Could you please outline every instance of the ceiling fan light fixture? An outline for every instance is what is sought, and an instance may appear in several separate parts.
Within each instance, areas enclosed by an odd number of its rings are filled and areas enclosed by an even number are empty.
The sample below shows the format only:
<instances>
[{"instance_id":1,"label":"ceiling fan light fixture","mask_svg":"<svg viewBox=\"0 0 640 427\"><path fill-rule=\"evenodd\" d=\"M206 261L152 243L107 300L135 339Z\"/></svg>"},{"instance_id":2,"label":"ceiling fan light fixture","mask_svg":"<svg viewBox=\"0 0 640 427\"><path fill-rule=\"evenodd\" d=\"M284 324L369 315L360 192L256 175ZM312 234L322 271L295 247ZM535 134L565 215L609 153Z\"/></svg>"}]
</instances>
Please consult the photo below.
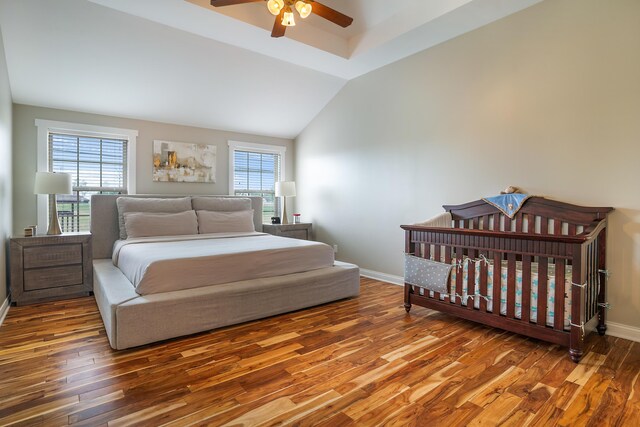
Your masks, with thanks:
<instances>
[{"instance_id":1,"label":"ceiling fan light fixture","mask_svg":"<svg viewBox=\"0 0 640 427\"><path fill-rule=\"evenodd\" d=\"M269 0L267 3L267 7L270 13L277 16L284 7L284 0Z\"/></svg>"},{"instance_id":2,"label":"ceiling fan light fixture","mask_svg":"<svg viewBox=\"0 0 640 427\"><path fill-rule=\"evenodd\" d=\"M295 25L294 15L289 6L287 6L283 15L282 21L282 25L287 27L291 26L295 26L296 24Z\"/></svg>"},{"instance_id":3,"label":"ceiling fan light fixture","mask_svg":"<svg viewBox=\"0 0 640 427\"><path fill-rule=\"evenodd\" d=\"M296 2L295 7L300 15L302 19L306 18L311 14L312 10L312 5L301 0Z\"/></svg>"}]
</instances>

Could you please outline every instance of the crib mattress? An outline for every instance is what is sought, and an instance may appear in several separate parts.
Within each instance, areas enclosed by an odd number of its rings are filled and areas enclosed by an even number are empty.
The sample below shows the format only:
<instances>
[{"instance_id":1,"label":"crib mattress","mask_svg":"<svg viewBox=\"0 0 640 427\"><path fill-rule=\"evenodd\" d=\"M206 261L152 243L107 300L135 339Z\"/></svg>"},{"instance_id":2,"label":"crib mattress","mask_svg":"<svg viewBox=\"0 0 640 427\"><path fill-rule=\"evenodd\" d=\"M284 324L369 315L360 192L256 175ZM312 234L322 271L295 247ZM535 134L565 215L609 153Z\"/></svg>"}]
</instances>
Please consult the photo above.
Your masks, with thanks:
<instances>
[{"instance_id":1,"label":"crib mattress","mask_svg":"<svg viewBox=\"0 0 640 427\"><path fill-rule=\"evenodd\" d=\"M462 289L456 289L456 280L459 269L454 267L451 271L450 282L450 288L451 292L449 296L441 295L440 300L448 298L454 302L456 293L462 295L462 304L466 307L469 295L476 295L473 299L474 307L479 309L480 301L480 264L483 260L478 262L464 262L462 269ZM554 326L555 293L556 287L555 265L549 263L547 277L547 303L546 326ZM564 329L569 331L571 320L571 297L572 267L568 264L565 268L564 295ZM538 276L538 263L531 262L531 285L530 318L531 322L537 322L538 314L537 308L539 283ZM523 296L522 289L522 263L518 261L516 267L515 318L521 319L522 314L522 300ZM500 303L500 313L506 316L507 308L507 276L508 272L507 261L502 261L500 274L501 278ZM493 279L496 268L491 260L487 269L487 310L493 313ZM475 268L474 289L468 290L468 282L469 268ZM432 298L433 292L421 289L421 293L428 292ZM457 261L454 258L451 263L456 265Z\"/></svg>"}]
</instances>

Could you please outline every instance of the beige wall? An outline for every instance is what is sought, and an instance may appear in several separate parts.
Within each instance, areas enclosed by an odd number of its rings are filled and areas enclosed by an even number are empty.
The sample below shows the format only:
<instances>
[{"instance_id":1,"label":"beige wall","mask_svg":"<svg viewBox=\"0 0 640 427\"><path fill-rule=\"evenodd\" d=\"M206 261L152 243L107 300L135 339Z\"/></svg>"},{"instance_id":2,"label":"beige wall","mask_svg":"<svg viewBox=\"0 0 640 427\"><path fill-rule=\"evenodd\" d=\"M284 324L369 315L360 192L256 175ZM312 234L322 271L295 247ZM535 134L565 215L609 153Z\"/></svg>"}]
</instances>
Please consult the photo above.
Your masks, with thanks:
<instances>
[{"instance_id":1,"label":"beige wall","mask_svg":"<svg viewBox=\"0 0 640 427\"><path fill-rule=\"evenodd\" d=\"M12 173L11 155L12 147L12 100L2 37L0 33L0 233L3 243L0 247L0 307L6 299L7 277L6 258L7 238L10 236L12 228Z\"/></svg>"},{"instance_id":2,"label":"beige wall","mask_svg":"<svg viewBox=\"0 0 640 427\"><path fill-rule=\"evenodd\" d=\"M441 212L441 205L461 203L496 194L507 185L520 186L531 193L578 204L616 207L610 218L608 262L612 272L608 297L613 306L609 320L640 328L640 79L640 0L548 0L521 12L349 82L296 140L296 177L298 188L297 209L314 223L318 239L339 245L339 258L359 264L362 268L402 276L403 233L398 225L419 221Z\"/></svg>"},{"instance_id":3,"label":"beige wall","mask_svg":"<svg viewBox=\"0 0 640 427\"><path fill-rule=\"evenodd\" d=\"M17 234L27 225L36 223L36 196L32 193L36 167L37 135L35 119L41 119L138 130L136 153L136 185L138 194L228 194L229 185L228 174L229 140L269 144L286 146L286 177L293 177L293 141L285 139L275 138L169 124L98 115L15 104L13 110L14 143L13 158L14 195L13 200L14 230ZM152 144L155 139L174 141L212 144L217 146L216 184L162 183L152 181Z\"/></svg>"}]
</instances>

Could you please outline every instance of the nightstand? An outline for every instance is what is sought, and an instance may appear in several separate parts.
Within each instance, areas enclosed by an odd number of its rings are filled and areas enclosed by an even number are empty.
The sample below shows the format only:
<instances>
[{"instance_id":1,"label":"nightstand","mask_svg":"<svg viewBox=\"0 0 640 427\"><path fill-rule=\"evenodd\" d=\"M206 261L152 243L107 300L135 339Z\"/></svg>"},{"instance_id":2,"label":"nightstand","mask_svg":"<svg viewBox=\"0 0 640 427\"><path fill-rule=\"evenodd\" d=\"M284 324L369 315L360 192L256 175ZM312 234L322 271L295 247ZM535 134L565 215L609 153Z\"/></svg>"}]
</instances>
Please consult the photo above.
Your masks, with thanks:
<instances>
[{"instance_id":1,"label":"nightstand","mask_svg":"<svg viewBox=\"0 0 640 427\"><path fill-rule=\"evenodd\" d=\"M277 236L293 238L305 240L311 240L311 231L312 223L299 223L297 224L263 224L263 232L271 234Z\"/></svg>"},{"instance_id":2,"label":"nightstand","mask_svg":"<svg viewBox=\"0 0 640 427\"><path fill-rule=\"evenodd\" d=\"M91 233L70 233L59 235L40 235L32 237L14 237L10 239L10 279L11 301L18 305L89 295L93 289L92 252Z\"/></svg>"}]
</instances>

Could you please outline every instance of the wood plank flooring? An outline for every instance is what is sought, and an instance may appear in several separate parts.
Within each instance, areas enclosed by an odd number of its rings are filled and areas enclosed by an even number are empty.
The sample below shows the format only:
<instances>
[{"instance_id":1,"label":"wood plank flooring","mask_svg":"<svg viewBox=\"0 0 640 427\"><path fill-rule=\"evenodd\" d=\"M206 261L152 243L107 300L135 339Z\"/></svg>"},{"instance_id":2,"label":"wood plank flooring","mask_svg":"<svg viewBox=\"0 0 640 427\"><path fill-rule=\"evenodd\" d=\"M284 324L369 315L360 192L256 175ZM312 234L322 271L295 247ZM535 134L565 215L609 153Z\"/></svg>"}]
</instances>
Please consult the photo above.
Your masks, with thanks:
<instances>
[{"instance_id":1,"label":"wood plank flooring","mask_svg":"<svg viewBox=\"0 0 640 427\"><path fill-rule=\"evenodd\" d=\"M12 308L0 330L0 425L148 426L175 425L308 425L320 426L373 425L403 426L524 425L638 425L640 418L640 343L609 337L589 336L586 355L579 366L571 362L564 348L482 326L416 306L407 315L402 306L402 288L363 278L360 297L275 317L125 351L113 351L108 344L94 299L85 298Z\"/></svg>"}]
</instances>

